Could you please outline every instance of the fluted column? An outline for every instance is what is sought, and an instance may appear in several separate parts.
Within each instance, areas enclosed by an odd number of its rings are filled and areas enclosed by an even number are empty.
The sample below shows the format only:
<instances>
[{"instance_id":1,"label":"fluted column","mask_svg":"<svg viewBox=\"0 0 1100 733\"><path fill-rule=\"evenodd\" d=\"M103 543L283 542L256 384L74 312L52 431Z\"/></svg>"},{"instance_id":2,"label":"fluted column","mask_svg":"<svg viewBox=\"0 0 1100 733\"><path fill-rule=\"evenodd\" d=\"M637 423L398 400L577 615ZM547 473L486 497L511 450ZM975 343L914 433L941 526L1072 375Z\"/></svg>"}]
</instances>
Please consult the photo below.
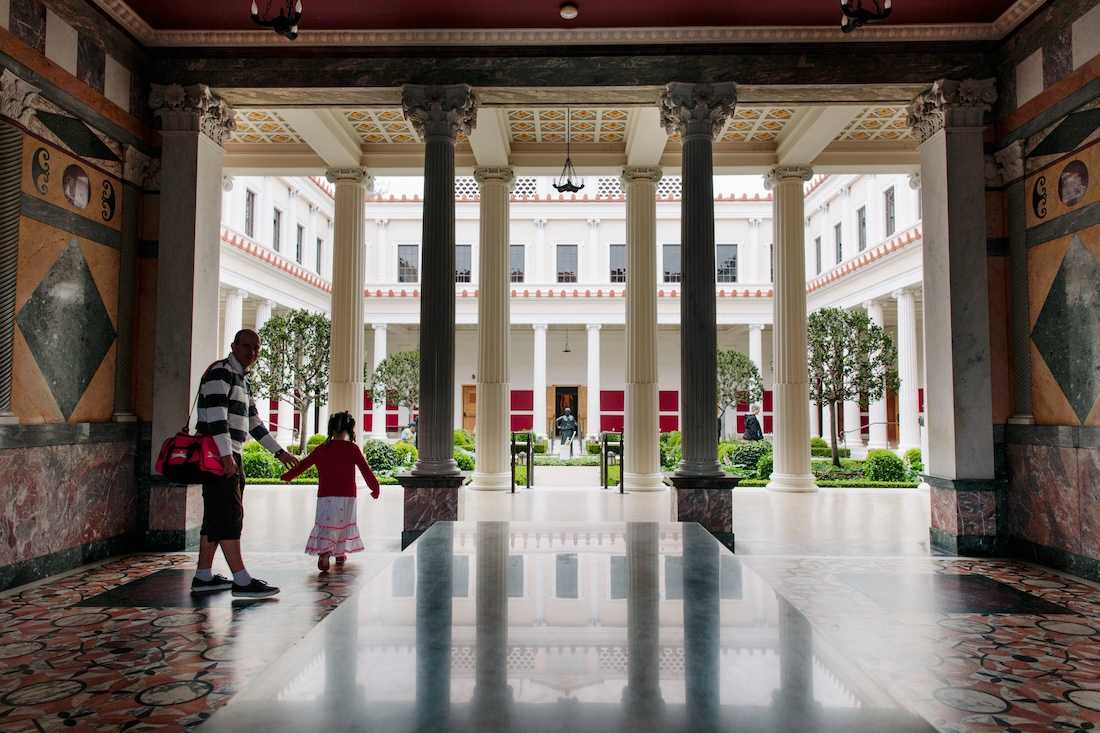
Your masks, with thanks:
<instances>
[{"instance_id":1,"label":"fluted column","mask_svg":"<svg viewBox=\"0 0 1100 733\"><path fill-rule=\"evenodd\" d=\"M538 323L533 325L533 391L534 395L533 404L533 423L532 430L536 436L546 435L547 426L546 399L547 324Z\"/></svg>"},{"instance_id":2,"label":"fluted column","mask_svg":"<svg viewBox=\"0 0 1100 733\"><path fill-rule=\"evenodd\" d=\"M509 424L510 407L509 354L510 313L509 194L514 175L509 167L483 167L475 169L474 174L480 186L480 228L478 317L479 348L476 393L477 470L474 474L471 488L504 490L510 486Z\"/></svg>"},{"instance_id":3,"label":"fluted column","mask_svg":"<svg viewBox=\"0 0 1100 733\"><path fill-rule=\"evenodd\" d=\"M18 419L11 410L13 359L20 220L23 131L4 120L0 125L0 424L16 424Z\"/></svg>"},{"instance_id":4,"label":"fluted column","mask_svg":"<svg viewBox=\"0 0 1100 733\"><path fill-rule=\"evenodd\" d=\"M601 367L600 342L601 324L587 324L587 384L586 423L583 428L587 436L598 436L600 432L600 391L601 387L600 374Z\"/></svg>"},{"instance_id":5,"label":"fluted column","mask_svg":"<svg viewBox=\"0 0 1100 733\"><path fill-rule=\"evenodd\" d=\"M361 413L363 400L364 334L364 313L363 296L365 281L364 200L372 181L362 168L335 168L326 171L326 179L335 185L335 201L332 270L329 402L331 412L349 411L353 416Z\"/></svg>"},{"instance_id":6,"label":"fluted column","mask_svg":"<svg viewBox=\"0 0 1100 733\"><path fill-rule=\"evenodd\" d=\"M766 185L773 190L773 239L775 247L775 270L773 334L774 392L775 398L773 428L774 433L773 472L768 489L780 491L814 491L816 487L810 464L809 402L804 230L804 184L812 175L811 168L780 166L772 169L766 178Z\"/></svg>"},{"instance_id":7,"label":"fluted column","mask_svg":"<svg viewBox=\"0 0 1100 733\"><path fill-rule=\"evenodd\" d=\"M717 346L713 172L713 137L733 112L736 104L736 88L733 83L689 84L675 82L668 84L659 101L662 124L668 132L679 132L682 140L681 254L682 260L681 313L681 424L683 459L676 473L682 477L713 477L722 475L717 459L719 428L717 417Z\"/></svg>"},{"instance_id":8,"label":"fluted column","mask_svg":"<svg viewBox=\"0 0 1100 733\"><path fill-rule=\"evenodd\" d=\"M460 472L453 458L455 331L455 210L454 206L455 140L458 132L469 133L476 121L476 98L468 85L441 86L405 85L402 90L402 102L405 115L425 142L420 329L420 415L418 423L418 441L420 457L412 473L418 476L455 476Z\"/></svg>"},{"instance_id":9,"label":"fluted column","mask_svg":"<svg viewBox=\"0 0 1100 733\"><path fill-rule=\"evenodd\" d=\"M763 335L764 325L760 324L749 324L749 344L748 355L750 360L758 368L763 378Z\"/></svg>"},{"instance_id":10,"label":"fluted column","mask_svg":"<svg viewBox=\"0 0 1100 733\"><path fill-rule=\"evenodd\" d=\"M861 415L861 408L858 400L850 400L844 402L843 406L844 426L844 433L842 437L846 446L850 448L857 445L862 445L862 438L860 421Z\"/></svg>"},{"instance_id":11,"label":"fluted column","mask_svg":"<svg viewBox=\"0 0 1100 733\"><path fill-rule=\"evenodd\" d=\"M231 345L236 335L243 327L243 316L244 302L248 295L246 291L233 288L226 293L223 321L223 353L229 353Z\"/></svg>"},{"instance_id":12,"label":"fluted column","mask_svg":"<svg viewBox=\"0 0 1100 733\"><path fill-rule=\"evenodd\" d=\"M662 174L658 167L628 167L623 171L622 183L626 193L627 241L625 409L623 483L626 491L659 490L663 488L659 452L657 348L657 293L656 186Z\"/></svg>"},{"instance_id":13,"label":"fluted column","mask_svg":"<svg viewBox=\"0 0 1100 733\"><path fill-rule=\"evenodd\" d=\"M920 446L919 406L917 357L916 310L914 292L909 289L901 289L893 293L897 304L898 374L900 383L898 396L899 448L905 450Z\"/></svg>"},{"instance_id":14,"label":"fluted column","mask_svg":"<svg viewBox=\"0 0 1100 733\"><path fill-rule=\"evenodd\" d=\"M377 368L387 355L388 327L386 323L374 323L373 328L373 349L372 370ZM384 439L386 435L386 399L378 400L373 399L375 395L372 395L372 435L378 439Z\"/></svg>"},{"instance_id":15,"label":"fluted column","mask_svg":"<svg viewBox=\"0 0 1100 733\"><path fill-rule=\"evenodd\" d=\"M888 448L888 414L886 402L886 394L882 398L869 404L869 431L867 448L872 449ZM885 321L882 303L872 300L864 304L871 322L881 328L885 328Z\"/></svg>"}]
</instances>

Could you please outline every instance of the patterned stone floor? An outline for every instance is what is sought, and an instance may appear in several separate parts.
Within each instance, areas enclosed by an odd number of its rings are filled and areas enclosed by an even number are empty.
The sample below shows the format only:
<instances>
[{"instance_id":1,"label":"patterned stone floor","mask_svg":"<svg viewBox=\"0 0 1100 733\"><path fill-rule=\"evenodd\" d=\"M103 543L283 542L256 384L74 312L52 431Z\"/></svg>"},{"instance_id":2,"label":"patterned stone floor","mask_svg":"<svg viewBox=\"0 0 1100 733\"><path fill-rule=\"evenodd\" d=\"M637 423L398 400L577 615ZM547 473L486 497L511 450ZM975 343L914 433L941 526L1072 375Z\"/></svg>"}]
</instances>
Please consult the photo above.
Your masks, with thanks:
<instances>
[{"instance_id":1,"label":"patterned stone floor","mask_svg":"<svg viewBox=\"0 0 1100 733\"><path fill-rule=\"evenodd\" d=\"M253 558L253 574L273 580L297 577L301 580L286 586L277 600L232 601L227 592L192 603L188 600L160 608L82 605L97 602L95 597L160 572L193 567L194 554L132 555L0 597L0 732L59 730L104 731L187 730L202 723L217 708L224 704L241 686L288 649L337 606L380 561L351 561L345 571L324 577L306 571L302 555L265 555Z\"/></svg>"},{"instance_id":2,"label":"patterned stone floor","mask_svg":"<svg viewBox=\"0 0 1100 733\"><path fill-rule=\"evenodd\" d=\"M1024 563L1012 561L935 558L806 558L754 556L746 560L821 631L841 653L852 657L894 697L945 733L1017 733L1100 730L1100 590L1086 582ZM989 612L991 608L1009 610L1004 592L955 594L958 578L975 577L990 579L1026 595L1021 597L1023 612ZM1036 599L1054 606L1045 613L1035 613ZM909 590L934 590L917 599ZM971 605L970 612L960 612L959 602ZM933 574L941 581L937 586L928 581Z\"/></svg>"}]
</instances>

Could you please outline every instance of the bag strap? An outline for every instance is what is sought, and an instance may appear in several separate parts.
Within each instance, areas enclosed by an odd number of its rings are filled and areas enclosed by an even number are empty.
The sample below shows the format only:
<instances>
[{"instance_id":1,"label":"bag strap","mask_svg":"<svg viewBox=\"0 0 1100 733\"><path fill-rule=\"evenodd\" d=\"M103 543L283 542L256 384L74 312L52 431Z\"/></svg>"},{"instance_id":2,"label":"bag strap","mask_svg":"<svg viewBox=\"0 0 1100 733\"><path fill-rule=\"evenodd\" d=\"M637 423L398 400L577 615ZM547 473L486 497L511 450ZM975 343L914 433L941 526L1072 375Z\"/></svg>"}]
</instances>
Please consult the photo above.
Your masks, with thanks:
<instances>
[{"instance_id":1,"label":"bag strap","mask_svg":"<svg viewBox=\"0 0 1100 733\"><path fill-rule=\"evenodd\" d=\"M187 417L185 424L180 432L189 432L190 425L192 416L195 414L200 395L201 395L201 388L203 379L213 366L224 360L225 359L219 359L209 364L204 370L201 378L200 379L200 384L195 396Z\"/></svg>"}]
</instances>

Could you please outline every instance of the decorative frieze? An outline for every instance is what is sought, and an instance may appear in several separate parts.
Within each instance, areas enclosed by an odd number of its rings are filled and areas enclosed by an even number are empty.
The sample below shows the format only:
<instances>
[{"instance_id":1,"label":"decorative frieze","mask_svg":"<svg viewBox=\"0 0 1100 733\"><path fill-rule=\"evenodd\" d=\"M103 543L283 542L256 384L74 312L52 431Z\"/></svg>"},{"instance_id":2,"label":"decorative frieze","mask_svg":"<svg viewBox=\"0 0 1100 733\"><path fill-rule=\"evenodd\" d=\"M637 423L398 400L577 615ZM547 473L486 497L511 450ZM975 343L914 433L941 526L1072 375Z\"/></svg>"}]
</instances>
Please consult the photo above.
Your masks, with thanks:
<instances>
[{"instance_id":1,"label":"decorative frieze","mask_svg":"<svg viewBox=\"0 0 1100 733\"><path fill-rule=\"evenodd\" d=\"M968 79L960 80L942 79L935 81L930 89L916 96L908 108L908 125L913 135L922 143L947 126L980 127L983 123L983 116L997 100L996 79Z\"/></svg>"},{"instance_id":2,"label":"decorative frieze","mask_svg":"<svg viewBox=\"0 0 1100 733\"><path fill-rule=\"evenodd\" d=\"M999 169L1001 177L1004 182L1010 182L1023 178L1025 170L1026 148L1026 140L1022 139L1013 142L1004 148L994 153L993 156Z\"/></svg>"},{"instance_id":3,"label":"decorative frieze","mask_svg":"<svg viewBox=\"0 0 1100 733\"><path fill-rule=\"evenodd\" d=\"M477 98L469 85L462 84L450 85L410 85L402 86L402 105L404 116L422 138L444 137L453 141L458 133L467 134L476 126Z\"/></svg>"},{"instance_id":4,"label":"decorative frieze","mask_svg":"<svg viewBox=\"0 0 1100 733\"><path fill-rule=\"evenodd\" d=\"M34 114L40 90L13 73L8 69L4 69L0 77L0 115L10 118L26 126Z\"/></svg>"},{"instance_id":5,"label":"decorative frieze","mask_svg":"<svg viewBox=\"0 0 1100 733\"><path fill-rule=\"evenodd\" d=\"M713 138L720 131L728 117L734 113L737 101L736 84L732 82L709 84L695 84L679 82L668 83L658 100L662 126L669 134L678 133L684 138L696 135L707 135Z\"/></svg>"},{"instance_id":6,"label":"decorative frieze","mask_svg":"<svg viewBox=\"0 0 1100 733\"><path fill-rule=\"evenodd\" d=\"M208 86L200 84L184 86L176 84L166 85L152 84L149 99L150 106L164 131L182 131L201 132L221 147L236 126L234 112L230 106L214 94Z\"/></svg>"}]
</instances>

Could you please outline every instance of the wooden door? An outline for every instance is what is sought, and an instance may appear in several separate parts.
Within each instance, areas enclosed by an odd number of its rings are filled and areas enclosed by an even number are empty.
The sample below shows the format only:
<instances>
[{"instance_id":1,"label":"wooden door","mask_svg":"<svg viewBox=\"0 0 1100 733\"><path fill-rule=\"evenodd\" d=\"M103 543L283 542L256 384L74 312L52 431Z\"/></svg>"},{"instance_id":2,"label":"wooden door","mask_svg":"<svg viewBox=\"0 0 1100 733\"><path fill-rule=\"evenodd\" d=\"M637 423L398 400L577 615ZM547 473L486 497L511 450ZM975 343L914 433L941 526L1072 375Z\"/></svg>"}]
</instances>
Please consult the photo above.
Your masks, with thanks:
<instances>
[{"instance_id":1,"label":"wooden door","mask_svg":"<svg viewBox=\"0 0 1100 733\"><path fill-rule=\"evenodd\" d=\"M462 390L462 425L463 429L474 434L476 427L476 385L463 385Z\"/></svg>"},{"instance_id":2,"label":"wooden door","mask_svg":"<svg viewBox=\"0 0 1100 733\"><path fill-rule=\"evenodd\" d=\"M555 401L556 385L549 385L546 390L546 423L542 428L550 439L552 444L555 435L555 429L556 407Z\"/></svg>"},{"instance_id":3,"label":"wooden door","mask_svg":"<svg viewBox=\"0 0 1100 733\"><path fill-rule=\"evenodd\" d=\"M886 399L887 409L887 436L888 444L893 445L897 445L899 439L898 430L898 394L895 392L889 392Z\"/></svg>"},{"instance_id":4,"label":"wooden door","mask_svg":"<svg viewBox=\"0 0 1100 733\"><path fill-rule=\"evenodd\" d=\"M587 412L587 387L584 385L578 385L578 400L577 411L579 426L579 437L583 439L585 435L592 434L592 430L589 428Z\"/></svg>"}]
</instances>

